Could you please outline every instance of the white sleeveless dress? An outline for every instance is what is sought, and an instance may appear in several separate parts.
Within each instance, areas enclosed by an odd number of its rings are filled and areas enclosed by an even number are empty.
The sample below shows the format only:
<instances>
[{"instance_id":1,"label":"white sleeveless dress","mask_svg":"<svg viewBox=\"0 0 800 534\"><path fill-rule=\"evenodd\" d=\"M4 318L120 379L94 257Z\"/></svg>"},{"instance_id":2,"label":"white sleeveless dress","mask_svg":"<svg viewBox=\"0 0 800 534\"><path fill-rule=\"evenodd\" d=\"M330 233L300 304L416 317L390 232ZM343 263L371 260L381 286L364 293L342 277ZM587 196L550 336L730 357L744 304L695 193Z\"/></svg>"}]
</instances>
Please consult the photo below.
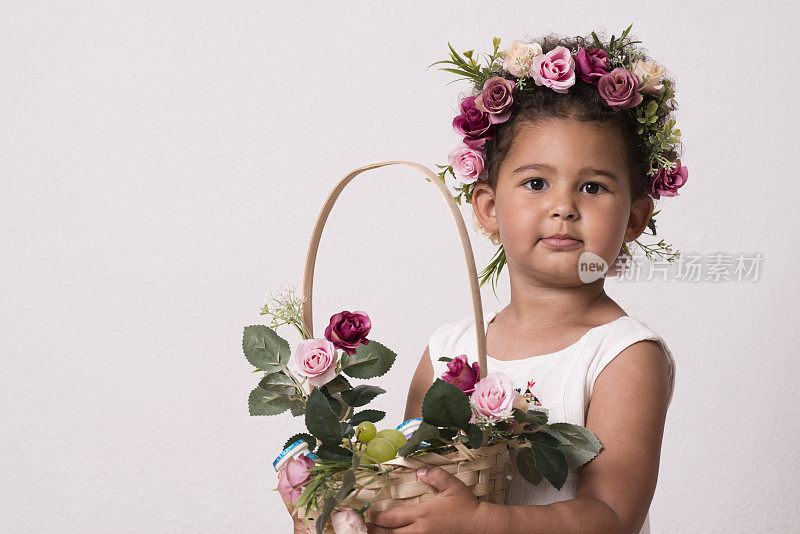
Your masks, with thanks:
<instances>
[{"instance_id":1,"label":"white sleeveless dress","mask_svg":"<svg viewBox=\"0 0 800 534\"><path fill-rule=\"evenodd\" d=\"M654 340L658 342L666 355L670 370L670 404L674 388L675 361L663 338L639 320L629 316L623 316L611 322L592 328L575 343L557 352L511 361L498 360L487 354L488 371L502 371L511 377L518 392L524 395L530 406L540 405L549 410L549 423L564 422L584 426L595 380L606 365L620 352L637 341ZM447 364L438 360L440 356L455 357L464 353L470 363L477 361L477 348L474 318L470 316L441 326L432 333L429 342L429 350L434 370L434 381L447 371ZM570 470L564 485L558 490L545 480L535 487L520 476L516 469L516 450L511 449L511 477L506 492L506 505L543 505L574 498L577 492L579 476L576 469ZM639 534L650 534L649 511ZM484 313L484 326L488 328L488 324L500 311Z\"/></svg>"}]
</instances>

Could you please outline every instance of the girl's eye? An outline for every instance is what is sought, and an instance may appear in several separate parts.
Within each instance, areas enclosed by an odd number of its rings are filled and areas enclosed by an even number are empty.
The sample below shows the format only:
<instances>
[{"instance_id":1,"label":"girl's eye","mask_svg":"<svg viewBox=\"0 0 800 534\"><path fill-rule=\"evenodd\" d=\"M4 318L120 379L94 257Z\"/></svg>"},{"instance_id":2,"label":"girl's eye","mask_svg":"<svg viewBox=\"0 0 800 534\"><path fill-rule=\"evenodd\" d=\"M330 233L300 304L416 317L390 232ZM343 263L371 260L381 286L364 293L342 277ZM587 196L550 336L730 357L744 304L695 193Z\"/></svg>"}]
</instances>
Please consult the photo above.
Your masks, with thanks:
<instances>
[{"instance_id":1,"label":"girl's eye","mask_svg":"<svg viewBox=\"0 0 800 534\"><path fill-rule=\"evenodd\" d=\"M531 185L531 189L534 190L542 190L546 186L546 182L544 180L540 179L533 179L526 182L525 181L526 184L530 183Z\"/></svg>"},{"instance_id":2,"label":"girl's eye","mask_svg":"<svg viewBox=\"0 0 800 534\"><path fill-rule=\"evenodd\" d=\"M584 184L584 188L588 186L590 188L586 192L593 195L598 194L601 190L606 189L604 186L598 183L591 182L591 183Z\"/></svg>"}]
</instances>

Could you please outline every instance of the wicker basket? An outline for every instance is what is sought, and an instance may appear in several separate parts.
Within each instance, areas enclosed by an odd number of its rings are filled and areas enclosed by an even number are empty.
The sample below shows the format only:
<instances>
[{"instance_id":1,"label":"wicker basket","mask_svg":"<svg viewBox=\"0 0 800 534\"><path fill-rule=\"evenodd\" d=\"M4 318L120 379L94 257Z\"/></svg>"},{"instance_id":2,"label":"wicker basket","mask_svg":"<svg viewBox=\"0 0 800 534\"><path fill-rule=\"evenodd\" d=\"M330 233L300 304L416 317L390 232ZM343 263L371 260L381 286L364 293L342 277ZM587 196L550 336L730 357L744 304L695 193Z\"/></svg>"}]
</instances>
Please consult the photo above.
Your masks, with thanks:
<instances>
[{"instance_id":1,"label":"wicker basket","mask_svg":"<svg viewBox=\"0 0 800 534\"><path fill-rule=\"evenodd\" d=\"M499 444L473 449L458 444L453 450L444 454L430 453L412 458L398 458L380 464L401 466L389 474L390 480L384 490L386 479L378 480L363 488L355 499L349 498L340 503L337 508L359 508L378 494L370 509L381 511L424 501L435 496L437 491L417 478L416 469L428 466L439 466L463 481L480 501L504 504L509 464L509 450L507 445ZM338 183L328 197L318 217L309 246L305 267L303 283L303 320L313 338L312 298L314 267L322 230L336 199L347 184L358 175L369 170L390 165L406 165L421 171L439 190L450 209L458 230L467 267L476 327L477 350L480 367L480 378L485 378L487 369L485 332L479 282L474 258L467 230L459 208L446 186L433 171L417 163L405 161L393 161L367 165L349 173ZM312 510L307 517L310 526L314 526L320 511ZM329 521L323 532L334 533L332 526ZM299 517L305 518L300 510Z\"/></svg>"}]
</instances>

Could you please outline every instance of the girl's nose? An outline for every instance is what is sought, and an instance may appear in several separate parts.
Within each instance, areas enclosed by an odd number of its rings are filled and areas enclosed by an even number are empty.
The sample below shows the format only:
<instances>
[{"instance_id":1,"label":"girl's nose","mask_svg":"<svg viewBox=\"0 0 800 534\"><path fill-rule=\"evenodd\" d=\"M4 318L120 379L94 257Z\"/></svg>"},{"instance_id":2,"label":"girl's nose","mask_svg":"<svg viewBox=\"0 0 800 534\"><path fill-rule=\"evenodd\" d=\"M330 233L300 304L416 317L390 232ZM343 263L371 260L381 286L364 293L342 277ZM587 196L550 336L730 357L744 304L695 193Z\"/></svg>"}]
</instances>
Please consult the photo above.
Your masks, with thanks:
<instances>
[{"instance_id":1,"label":"girl's nose","mask_svg":"<svg viewBox=\"0 0 800 534\"><path fill-rule=\"evenodd\" d=\"M578 218L578 211L572 198L567 194L564 194L552 197L552 204L550 208L550 217L571 220Z\"/></svg>"}]
</instances>

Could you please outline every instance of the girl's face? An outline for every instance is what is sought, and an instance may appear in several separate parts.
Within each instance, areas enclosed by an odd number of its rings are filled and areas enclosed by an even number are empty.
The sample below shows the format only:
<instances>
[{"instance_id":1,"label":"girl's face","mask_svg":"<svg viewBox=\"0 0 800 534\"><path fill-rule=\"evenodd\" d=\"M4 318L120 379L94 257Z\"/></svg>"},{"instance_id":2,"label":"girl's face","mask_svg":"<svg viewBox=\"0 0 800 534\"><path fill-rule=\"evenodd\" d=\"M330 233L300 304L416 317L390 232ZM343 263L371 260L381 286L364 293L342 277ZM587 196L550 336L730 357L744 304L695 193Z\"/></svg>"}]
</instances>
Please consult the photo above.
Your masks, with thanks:
<instances>
[{"instance_id":1,"label":"girl's face","mask_svg":"<svg viewBox=\"0 0 800 534\"><path fill-rule=\"evenodd\" d=\"M523 125L514 139L506 158L500 166L496 191L492 192L486 183L477 184L473 193L472 204L478 218L488 231L499 231L510 269L552 284L573 284L580 281L577 268L582 252L590 251L601 257L610 265L619 254L622 243L636 239L646 227L653 209L653 203L649 196L632 205L631 180L627 168L622 139L618 132L592 124L571 119L554 119ZM557 234L567 234L578 240L573 246L559 247L545 240Z\"/></svg>"}]
</instances>

